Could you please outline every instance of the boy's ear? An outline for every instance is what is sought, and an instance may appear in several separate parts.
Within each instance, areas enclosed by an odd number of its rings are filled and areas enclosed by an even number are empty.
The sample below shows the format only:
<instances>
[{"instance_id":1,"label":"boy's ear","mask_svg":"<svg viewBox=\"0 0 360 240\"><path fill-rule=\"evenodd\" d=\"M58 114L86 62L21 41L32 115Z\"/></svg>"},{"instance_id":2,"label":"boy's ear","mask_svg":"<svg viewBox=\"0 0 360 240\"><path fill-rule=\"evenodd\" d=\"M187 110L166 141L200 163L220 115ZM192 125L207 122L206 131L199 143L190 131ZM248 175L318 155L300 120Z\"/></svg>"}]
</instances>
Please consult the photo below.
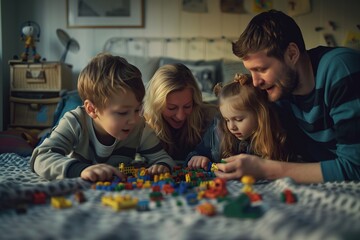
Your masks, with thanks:
<instances>
[{"instance_id":1,"label":"boy's ear","mask_svg":"<svg viewBox=\"0 0 360 240\"><path fill-rule=\"evenodd\" d=\"M300 56L300 52L298 47L295 43L291 42L288 46L286 52L285 60L293 66L298 62Z\"/></svg>"},{"instance_id":2,"label":"boy's ear","mask_svg":"<svg viewBox=\"0 0 360 240\"><path fill-rule=\"evenodd\" d=\"M90 100L86 99L84 102L84 107L88 115L92 118L93 118L93 119L97 117L96 111L96 107L94 105Z\"/></svg>"}]
</instances>

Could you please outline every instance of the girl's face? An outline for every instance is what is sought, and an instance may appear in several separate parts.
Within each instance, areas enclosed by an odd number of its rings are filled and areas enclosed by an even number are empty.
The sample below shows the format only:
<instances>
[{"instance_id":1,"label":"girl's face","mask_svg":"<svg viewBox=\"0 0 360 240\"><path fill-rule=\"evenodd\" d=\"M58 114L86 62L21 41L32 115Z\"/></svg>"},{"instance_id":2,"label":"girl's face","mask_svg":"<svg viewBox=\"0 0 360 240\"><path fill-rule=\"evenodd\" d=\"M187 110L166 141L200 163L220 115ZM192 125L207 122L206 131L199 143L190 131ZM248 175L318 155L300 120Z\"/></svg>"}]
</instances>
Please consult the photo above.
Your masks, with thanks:
<instances>
[{"instance_id":1,"label":"girl's face","mask_svg":"<svg viewBox=\"0 0 360 240\"><path fill-rule=\"evenodd\" d=\"M255 115L253 112L249 111L243 111L235 110L231 105L231 100L227 100L230 102L223 102L220 106L220 111L222 115L226 122L228 130L238 139L241 140L245 140L249 138L256 130L258 126L257 120Z\"/></svg>"},{"instance_id":2,"label":"girl's face","mask_svg":"<svg viewBox=\"0 0 360 240\"><path fill-rule=\"evenodd\" d=\"M97 136L100 142L105 143L113 142L114 138L118 140L123 140L127 138L130 133L136 125L140 119L140 113L142 105L137 101L135 96L133 92L129 91L125 93L120 90L120 92L110 99L107 105L101 112L96 109L96 116L94 119L94 125Z\"/></svg>"},{"instance_id":3,"label":"girl's face","mask_svg":"<svg viewBox=\"0 0 360 240\"><path fill-rule=\"evenodd\" d=\"M166 98L166 105L162 113L163 117L166 121L172 128L177 129L183 127L188 117L193 111L193 94L191 88L186 88L179 91L175 91L168 94Z\"/></svg>"}]
</instances>

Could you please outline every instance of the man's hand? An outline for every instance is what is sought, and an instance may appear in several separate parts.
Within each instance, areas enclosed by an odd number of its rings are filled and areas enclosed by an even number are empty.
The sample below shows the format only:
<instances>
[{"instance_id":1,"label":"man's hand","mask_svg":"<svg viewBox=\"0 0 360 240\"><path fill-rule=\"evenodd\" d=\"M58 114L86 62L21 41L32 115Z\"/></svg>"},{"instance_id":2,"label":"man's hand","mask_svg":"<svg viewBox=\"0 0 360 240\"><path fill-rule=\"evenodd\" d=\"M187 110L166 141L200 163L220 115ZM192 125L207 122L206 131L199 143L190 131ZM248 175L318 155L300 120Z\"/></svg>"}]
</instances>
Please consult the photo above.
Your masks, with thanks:
<instances>
[{"instance_id":1,"label":"man's hand","mask_svg":"<svg viewBox=\"0 0 360 240\"><path fill-rule=\"evenodd\" d=\"M228 180L233 179L239 180L242 176L247 175L252 176L257 179L263 179L265 176L263 170L263 166L266 160L254 155L244 154L240 154L224 159L225 163L217 163L218 171L215 171L215 175L218 177L223 178Z\"/></svg>"}]
</instances>

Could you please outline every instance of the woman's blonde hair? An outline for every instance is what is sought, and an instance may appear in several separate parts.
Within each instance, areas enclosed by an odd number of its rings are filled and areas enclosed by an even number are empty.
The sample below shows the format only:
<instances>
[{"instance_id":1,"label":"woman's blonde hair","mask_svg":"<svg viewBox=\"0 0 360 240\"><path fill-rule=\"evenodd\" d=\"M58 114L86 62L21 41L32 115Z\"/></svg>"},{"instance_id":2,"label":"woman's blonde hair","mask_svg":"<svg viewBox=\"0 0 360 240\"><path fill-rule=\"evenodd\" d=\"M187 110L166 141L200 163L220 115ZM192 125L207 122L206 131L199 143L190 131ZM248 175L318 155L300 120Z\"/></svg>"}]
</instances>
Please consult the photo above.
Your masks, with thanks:
<instances>
[{"instance_id":1,"label":"woman's blonde hair","mask_svg":"<svg viewBox=\"0 0 360 240\"><path fill-rule=\"evenodd\" d=\"M274 109L272 109L272 104L268 101L266 91L253 87L251 75L247 74L236 74L234 81L229 83L222 88L219 84L215 86L214 91L219 98L219 104L230 104L233 109L240 111L248 111L252 112L257 120L257 128L251 137L250 142L251 152L263 158L274 159L287 160L288 158L285 147L286 135L282 128L278 117ZM221 118L220 128L223 133L224 138L220 145L222 157L227 157L238 154L239 141L228 129L225 120Z\"/></svg>"},{"instance_id":2,"label":"woman's blonde hair","mask_svg":"<svg viewBox=\"0 0 360 240\"><path fill-rule=\"evenodd\" d=\"M160 67L149 82L146 89L146 94L143 109L145 118L148 123L154 130L163 143L165 149L170 155L175 152L178 144L185 144L190 150L200 142L203 129L204 115L202 108L203 103L202 98L202 94L190 69L180 63L176 64L168 64ZM192 112L188 117L185 125L181 131L180 139L171 139L171 127L163 118L162 113L166 106L166 98L170 93L187 89L185 88L191 89L193 96L193 108Z\"/></svg>"},{"instance_id":3,"label":"woman's blonde hair","mask_svg":"<svg viewBox=\"0 0 360 240\"><path fill-rule=\"evenodd\" d=\"M137 67L127 62L127 60L119 56L113 56L107 53L100 53L94 57L80 73L78 80L78 89L79 95L83 102L87 99L91 101L99 110L103 110L107 104L109 100L114 94L118 94L118 90L120 89L125 93L128 91L133 91L138 102L142 103L145 93L145 88L142 79L141 73Z\"/></svg>"}]
</instances>

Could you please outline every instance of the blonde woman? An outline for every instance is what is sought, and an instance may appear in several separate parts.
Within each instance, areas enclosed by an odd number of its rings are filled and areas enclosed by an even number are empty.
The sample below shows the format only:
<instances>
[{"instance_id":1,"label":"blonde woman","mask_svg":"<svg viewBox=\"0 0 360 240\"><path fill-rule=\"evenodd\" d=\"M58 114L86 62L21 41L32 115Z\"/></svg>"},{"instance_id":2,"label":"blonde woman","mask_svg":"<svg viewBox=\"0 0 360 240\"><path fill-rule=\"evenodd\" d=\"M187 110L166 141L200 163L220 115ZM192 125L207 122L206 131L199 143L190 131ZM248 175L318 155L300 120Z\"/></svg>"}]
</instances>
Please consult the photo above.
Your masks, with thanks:
<instances>
[{"instance_id":1,"label":"blonde woman","mask_svg":"<svg viewBox=\"0 0 360 240\"><path fill-rule=\"evenodd\" d=\"M178 63L165 65L159 68L154 75L147 86L143 109L145 118L147 122L154 130L161 141L164 148L173 159L179 164L183 164L188 153L193 150L195 146L199 144L205 131L209 126L214 116L218 113L218 109L216 105L205 103L202 100L201 92L193 75L189 68L182 64Z\"/></svg>"}]
</instances>

